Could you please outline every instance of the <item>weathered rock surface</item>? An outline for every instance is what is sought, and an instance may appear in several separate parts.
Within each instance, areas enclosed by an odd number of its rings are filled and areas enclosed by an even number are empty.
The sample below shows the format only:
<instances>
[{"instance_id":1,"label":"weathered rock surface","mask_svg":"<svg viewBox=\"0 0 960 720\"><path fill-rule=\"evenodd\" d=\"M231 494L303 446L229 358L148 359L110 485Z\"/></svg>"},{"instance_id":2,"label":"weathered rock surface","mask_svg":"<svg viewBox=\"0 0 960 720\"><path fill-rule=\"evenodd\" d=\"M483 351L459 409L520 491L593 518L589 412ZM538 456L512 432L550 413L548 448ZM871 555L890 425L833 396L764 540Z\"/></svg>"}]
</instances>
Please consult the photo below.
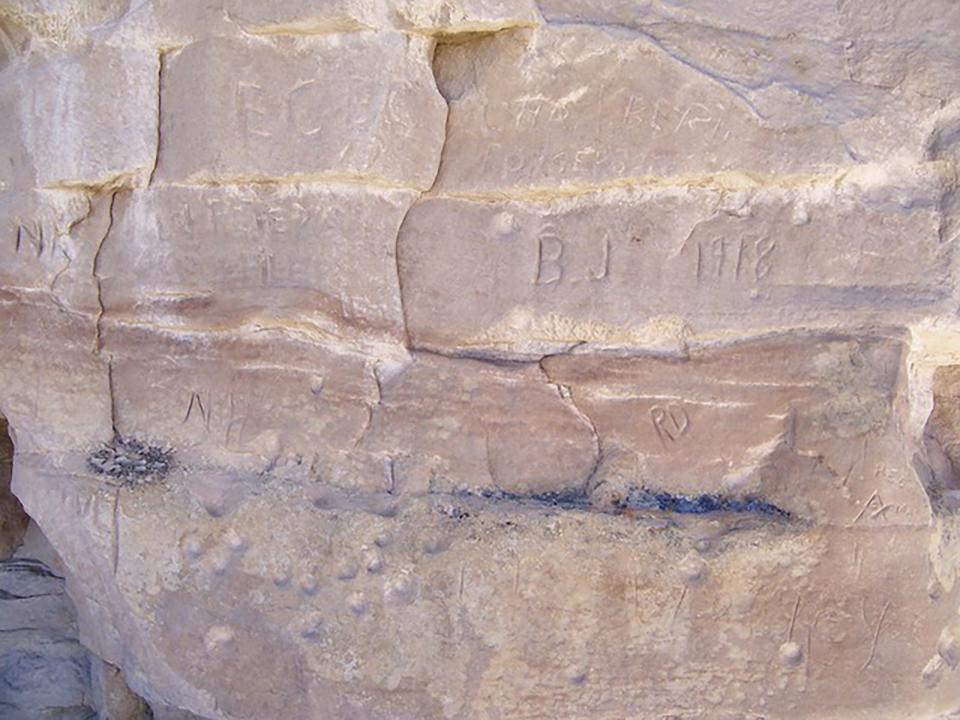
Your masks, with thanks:
<instances>
[{"instance_id":1,"label":"weathered rock surface","mask_svg":"<svg viewBox=\"0 0 960 720\"><path fill-rule=\"evenodd\" d=\"M288 44L220 39L201 40L165 57L162 82L161 143L157 172L162 180L191 182L242 182L281 177L324 178L354 178L374 184L427 189L436 175L446 110L430 71L428 41L397 34L355 33ZM329 77L352 87L349 93L341 92ZM198 76L198 65L206 69Z\"/></svg>"},{"instance_id":2,"label":"weathered rock surface","mask_svg":"<svg viewBox=\"0 0 960 720\"><path fill-rule=\"evenodd\" d=\"M0 430L0 551L26 545L0 575L0 716L179 720L399 720L948 718L960 713L960 330L956 246L960 233L960 12L950 0L761 3L514 0L187 1L8 0L0 14ZM54 551L29 556L41 530Z\"/></svg>"}]
</instances>

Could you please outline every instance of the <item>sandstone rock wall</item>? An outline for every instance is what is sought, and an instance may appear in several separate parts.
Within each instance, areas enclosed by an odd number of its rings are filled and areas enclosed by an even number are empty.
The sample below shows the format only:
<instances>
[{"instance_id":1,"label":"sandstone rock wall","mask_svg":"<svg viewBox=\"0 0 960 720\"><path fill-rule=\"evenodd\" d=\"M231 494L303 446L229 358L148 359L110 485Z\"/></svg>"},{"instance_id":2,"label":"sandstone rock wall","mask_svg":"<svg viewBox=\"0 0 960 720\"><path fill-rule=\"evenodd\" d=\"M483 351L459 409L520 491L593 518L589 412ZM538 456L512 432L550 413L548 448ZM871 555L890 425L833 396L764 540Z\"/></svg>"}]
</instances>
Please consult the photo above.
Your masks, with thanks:
<instances>
[{"instance_id":1,"label":"sandstone rock wall","mask_svg":"<svg viewBox=\"0 0 960 720\"><path fill-rule=\"evenodd\" d=\"M935 718L960 709L960 587L958 571L960 332L955 247L960 237L960 6L952 0L740 3L553 0L125 0L0 0L0 406L16 445L12 489L64 560L77 606L80 641L122 672L158 718L517 719Z\"/></svg>"}]
</instances>

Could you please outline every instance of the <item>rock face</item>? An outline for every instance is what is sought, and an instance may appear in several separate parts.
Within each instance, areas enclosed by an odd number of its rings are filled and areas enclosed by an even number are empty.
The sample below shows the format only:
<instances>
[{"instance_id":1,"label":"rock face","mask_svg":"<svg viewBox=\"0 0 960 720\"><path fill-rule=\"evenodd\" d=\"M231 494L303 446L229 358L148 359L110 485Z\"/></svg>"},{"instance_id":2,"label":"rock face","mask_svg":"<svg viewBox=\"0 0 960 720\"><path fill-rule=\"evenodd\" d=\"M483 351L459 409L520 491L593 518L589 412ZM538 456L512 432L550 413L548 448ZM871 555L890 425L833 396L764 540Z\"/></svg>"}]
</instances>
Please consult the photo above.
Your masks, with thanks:
<instances>
[{"instance_id":1,"label":"rock face","mask_svg":"<svg viewBox=\"0 0 960 720\"><path fill-rule=\"evenodd\" d=\"M175 1L9 0L0 6L0 440L0 558L22 543L29 516L54 548L46 565L28 554L0 563L0 715L174 720L352 720L945 718L960 715L960 277L960 5L950 0L755 3L526 0Z\"/></svg>"}]
</instances>

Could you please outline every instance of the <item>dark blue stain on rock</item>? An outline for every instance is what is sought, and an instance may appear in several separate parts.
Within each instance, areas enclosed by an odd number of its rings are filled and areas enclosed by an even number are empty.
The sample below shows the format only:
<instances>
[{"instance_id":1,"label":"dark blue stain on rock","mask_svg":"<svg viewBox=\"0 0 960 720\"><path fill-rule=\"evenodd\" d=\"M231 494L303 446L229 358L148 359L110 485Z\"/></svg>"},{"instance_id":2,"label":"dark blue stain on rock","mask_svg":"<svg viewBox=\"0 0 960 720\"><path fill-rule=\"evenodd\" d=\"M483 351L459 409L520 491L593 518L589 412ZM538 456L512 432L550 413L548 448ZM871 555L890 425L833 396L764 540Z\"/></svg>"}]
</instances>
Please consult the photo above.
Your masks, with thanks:
<instances>
[{"instance_id":1,"label":"dark blue stain on rock","mask_svg":"<svg viewBox=\"0 0 960 720\"><path fill-rule=\"evenodd\" d=\"M738 498L725 497L717 494L681 495L665 492L634 488L620 504L622 509L653 509L681 514L704 514L724 512L733 513L748 513L789 518L791 513L769 502L753 496Z\"/></svg>"},{"instance_id":2,"label":"dark blue stain on rock","mask_svg":"<svg viewBox=\"0 0 960 720\"><path fill-rule=\"evenodd\" d=\"M611 508L599 508L593 505L588 497L581 491L577 490L524 494L487 490L481 491L478 496L491 500L538 505L567 510L594 510L620 512L635 510L653 510L681 514L742 513L755 514L781 518L791 518L789 512L758 497L750 496L735 498L715 494L681 495L660 491L634 488L621 500Z\"/></svg>"},{"instance_id":3,"label":"dark blue stain on rock","mask_svg":"<svg viewBox=\"0 0 960 720\"><path fill-rule=\"evenodd\" d=\"M529 503L554 507L561 509L580 510L587 510L591 508L591 503L585 494L579 490L573 490L524 494L512 493L503 491L483 490L478 494L486 499L523 503Z\"/></svg>"}]
</instances>

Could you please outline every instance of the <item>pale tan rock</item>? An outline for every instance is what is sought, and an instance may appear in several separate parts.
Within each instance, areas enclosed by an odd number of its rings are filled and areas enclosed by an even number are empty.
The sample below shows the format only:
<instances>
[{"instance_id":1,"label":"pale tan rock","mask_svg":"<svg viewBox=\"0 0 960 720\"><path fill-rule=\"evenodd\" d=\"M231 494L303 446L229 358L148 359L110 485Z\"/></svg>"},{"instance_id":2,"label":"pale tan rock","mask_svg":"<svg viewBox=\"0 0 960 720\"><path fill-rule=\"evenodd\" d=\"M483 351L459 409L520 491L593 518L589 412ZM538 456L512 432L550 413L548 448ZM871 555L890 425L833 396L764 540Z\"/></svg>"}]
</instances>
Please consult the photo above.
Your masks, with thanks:
<instances>
[{"instance_id":1,"label":"pale tan rock","mask_svg":"<svg viewBox=\"0 0 960 720\"><path fill-rule=\"evenodd\" d=\"M490 491L517 494L582 493L598 459L598 447L589 421L543 377L537 367L498 367L479 362L422 355L396 376L381 382L381 395L359 449L373 454L369 473L382 472L389 492L418 493L440 491Z\"/></svg>"},{"instance_id":2,"label":"pale tan rock","mask_svg":"<svg viewBox=\"0 0 960 720\"><path fill-rule=\"evenodd\" d=\"M509 28L533 26L543 23L536 3L529 0L427 0L401 0L393 5L399 27L440 35L454 35L462 33L479 33L496 32Z\"/></svg>"},{"instance_id":3,"label":"pale tan rock","mask_svg":"<svg viewBox=\"0 0 960 720\"><path fill-rule=\"evenodd\" d=\"M226 0L226 16L252 34L312 34L359 31L392 27L417 33L448 34L497 31L508 27L529 26L539 23L541 19L535 4L529 0L401 0L338 0L318 4L303 0L283 0L266 4L252 0Z\"/></svg>"},{"instance_id":4,"label":"pale tan rock","mask_svg":"<svg viewBox=\"0 0 960 720\"><path fill-rule=\"evenodd\" d=\"M923 125L918 119L936 113L943 98L955 96L958 88L954 70L960 62L960 52L942 28L957 26L960 19L955 3L942 0L926 0L905 5L891 2L801 3L786 1L743 4L734 7L722 2L707 2L643 5L627 0L599 4L573 0L547 0L541 5L545 18L550 22L606 25L650 39L670 55L705 74L749 102L766 121L775 125L803 122L834 124L855 160L881 160L896 152L913 152L922 141Z\"/></svg>"},{"instance_id":5,"label":"pale tan rock","mask_svg":"<svg viewBox=\"0 0 960 720\"><path fill-rule=\"evenodd\" d=\"M372 184L426 189L434 181L442 140L446 108L435 87L430 70L428 41L387 33L374 38L362 33L349 33L276 46L264 40L236 41L213 39L193 44L164 59L159 179L193 182L244 181L272 178L360 178ZM329 83L329 77L338 77L336 85Z\"/></svg>"},{"instance_id":6,"label":"pale tan rock","mask_svg":"<svg viewBox=\"0 0 960 720\"><path fill-rule=\"evenodd\" d=\"M227 16L250 34L319 34L337 32L354 32L387 25L387 4L379 0L335 0L331 2L313 3L306 0L281 0L267 4L253 0L226 0L224 4Z\"/></svg>"},{"instance_id":7,"label":"pale tan rock","mask_svg":"<svg viewBox=\"0 0 960 720\"><path fill-rule=\"evenodd\" d=\"M0 7L0 424L9 424L12 493L34 520L21 551L30 553L42 528L76 606L76 640L105 663L68 686L107 715L149 713L159 720L491 720L495 718L705 720L944 719L960 710L958 395L960 336L954 254L960 225L958 9L947 0L759 3L531 0L203 0L11 0ZM0 680L39 677L0 660Z\"/></svg>"},{"instance_id":8,"label":"pale tan rock","mask_svg":"<svg viewBox=\"0 0 960 720\"><path fill-rule=\"evenodd\" d=\"M257 322L262 325L303 327L332 338L353 334L358 345L364 340L399 344L405 335L394 250L399 226L413 200L412 193L372 191L349 186L337 187L284 186L196 187L168 186L118 196L113 211L114 222L97 261L107 318L178 327L193 331Z\"/></svg>"},{"instance_id":9,"label":"pale tan rock","mask_svg":"<svg viewBox=\"0 0 960 720\"><path fill-rule=\"evenodd\" d=\"M22 187L77 187L145 184L155 166L157 147L159 60L157 53L146 49L96 46L49 59L29 58L23 65L10 69L17 90L5 103L6 112L13 113L18 135L7 152L22 152L26 160L22 167L4 168L0 180Z\"/></svg>"},{"instance_id":10,"label":"pale tan rock","mask_svg":"<svg viewBox=\"0 0 960 720\"><path fill-rule=\"evenodd\" d=\"M415 346L448 352L511 357L534 357L576 346L627 350L646 349L682 353L688 342L713 339L738 331L769 332L788 323L795 327L876 324L917 317L951 306L951 244L940 240L940 214L935 206L864 202L862 197L825 203L770 198L724 207L722 196L708 192L614 192L548 203L516 202L489 203L443 198L424 200L412 209L399 238L400 271L411 340Z\"/></svg>"},{"instance_id":11,"label":"pale tan rock","mask_svg":"<svg viewBox=\"0 0 960 720\"><path fill-rule=\"evenodd\" d=\"M18 30L28 33L34 38L58 46L69 46L81 43L91 31L120 19L130 8L131 0L8 0L0 10L0 22L7 28L5 32L13 34Z\"/></svg>"}]
</instances>

